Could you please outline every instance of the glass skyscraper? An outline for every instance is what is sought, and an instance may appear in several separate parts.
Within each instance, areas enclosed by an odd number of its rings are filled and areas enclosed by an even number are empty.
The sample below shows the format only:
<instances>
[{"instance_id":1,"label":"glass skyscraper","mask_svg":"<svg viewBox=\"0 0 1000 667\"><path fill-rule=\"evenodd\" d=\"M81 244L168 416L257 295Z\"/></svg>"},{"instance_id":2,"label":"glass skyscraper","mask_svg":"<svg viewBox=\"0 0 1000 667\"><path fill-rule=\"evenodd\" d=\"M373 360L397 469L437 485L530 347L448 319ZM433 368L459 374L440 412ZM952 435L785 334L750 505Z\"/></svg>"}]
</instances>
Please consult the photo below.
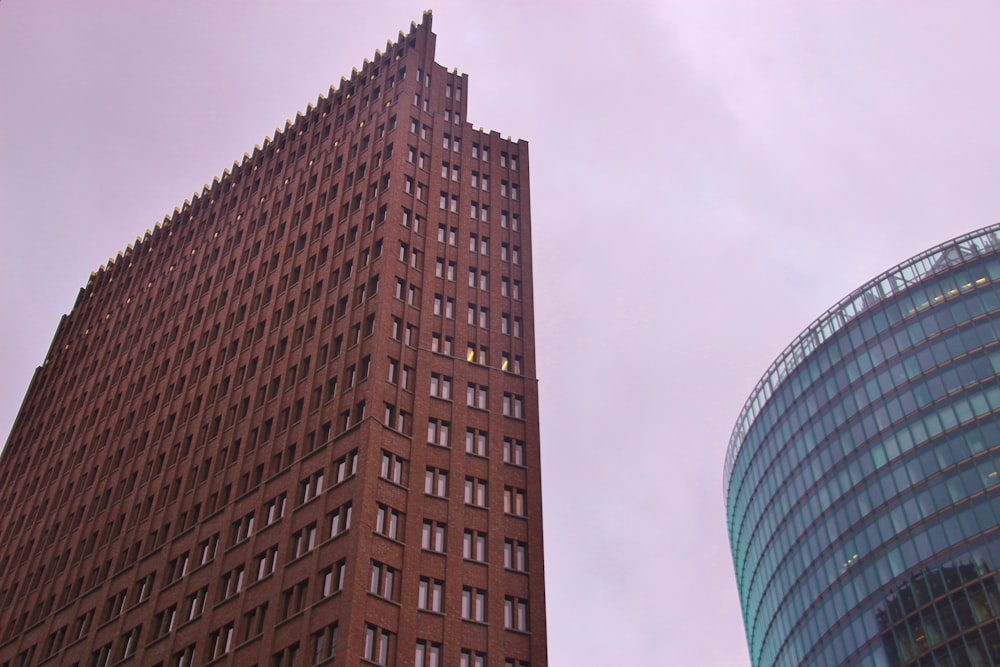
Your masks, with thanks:
<instances>
[{"instance_id":1,"label":"glass skyscraper","mask_svg":"<svg viewBox=\"0 0 1000 667\"><path fill-rule=\"evenodd\" d=\"M730 543L753 665L984 666L1000 664L1000 312L1000 224L937 245L877 277L830 308L790 344L759 381L738 418L727 452L724 480Z\"/></svg>"}]
</instances>

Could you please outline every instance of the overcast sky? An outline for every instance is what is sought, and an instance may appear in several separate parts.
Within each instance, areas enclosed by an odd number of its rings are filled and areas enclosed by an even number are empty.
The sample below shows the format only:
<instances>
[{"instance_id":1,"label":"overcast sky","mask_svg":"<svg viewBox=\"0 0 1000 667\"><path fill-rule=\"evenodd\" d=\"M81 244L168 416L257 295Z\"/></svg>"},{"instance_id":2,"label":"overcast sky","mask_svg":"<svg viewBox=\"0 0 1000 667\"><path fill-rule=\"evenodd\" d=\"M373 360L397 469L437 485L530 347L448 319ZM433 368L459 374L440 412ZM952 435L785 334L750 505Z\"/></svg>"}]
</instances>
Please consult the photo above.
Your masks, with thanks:
<instances>
[{"instance_id":1,"label":"overcast sky","mask_svg":"<svg viewBox=\"0 0 1000 667\"><path fill-rule=\"evenodd\" d=\"M433 5L438 63L470 74L469 121L530 142L535 288L541 404L550 662L554 667L695 665L725 667L749 664L725 528L721 478L729 432L749 390L785 345L826 308L869 278L933 244L1000 220L1000 3L856 2L475 3L466 0ZM68 312L89 274L212 179L421 15L426 6L407 2L134 2L6 0L0 6L0 435L5 439L35 367L42 361L61 314Z\"/></svg>"}]
</instances>

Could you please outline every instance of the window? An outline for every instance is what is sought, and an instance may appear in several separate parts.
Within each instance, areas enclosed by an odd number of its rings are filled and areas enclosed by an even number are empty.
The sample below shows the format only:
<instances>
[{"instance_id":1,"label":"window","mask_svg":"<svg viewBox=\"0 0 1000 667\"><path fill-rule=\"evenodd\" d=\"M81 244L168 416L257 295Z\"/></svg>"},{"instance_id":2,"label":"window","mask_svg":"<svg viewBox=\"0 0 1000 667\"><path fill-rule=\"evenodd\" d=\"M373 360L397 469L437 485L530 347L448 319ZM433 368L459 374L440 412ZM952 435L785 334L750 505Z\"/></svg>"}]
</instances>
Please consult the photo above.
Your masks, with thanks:
<instances>
[{"instance_id":1,"label":"window","mask_svg":"<svg viewBox=\"0 0 1000 667\"><path fill-rule=\"evenodd\" d=\"M350 501L330 511L327 515L330 527L330 537L333 538L350 529L352 510L352 504Z\"/></svg>"},{"instance_id":2,"label":"window","mask_svg":"<svg viewBox=\"0 0 1000 667\"><path fill-rule=\"evenodd\" d=\"M526 600L509 596L505 596L505 615L504 624L505 628L526 632L527 630L527 624L528 604Z\"/></svg>"},{"instance_id":3,"label":"window","mask_svg":"<svg viewBox=\"0 0 1000 667\"><path fill-rule=\"evenodd\" d=\"M415 667L441 667L441 644L419 639L416 643Z\"/></svg>"},{"instance_id":4,"label":"window","mask_svg":"<svg viewBox=\"0 0 1000 667\"><path fill-rule=\"evenodd\" d=\"M401 518L399 511L382 504L378 504L376 515L376 532L392 539L399 539L398 537L400 528Z\"/></svg>"},{"instance_id":5,"label":"window","mask_svg":"<svg viewBox=\"0 0 1000 667\"><path fill-rule=\"evenodd\" d=\"M429 520L425 520L423 524L422 533L422 549L443 553L445 550L445 541L446 525L440 522Z\"/></svg>"},{"instance_id":6,"label":"window","mask_svg":"<svg viewBox=\"0 0 1000 667\"><path fill-rule=\"evenodd\" d=\"M138 604L149 598L155 579L155 571L143 577L137 581L133 588L133 596L132 605Z\"/></svg>"},{"instance_id":7,"label":"window","mask_svg":"<svg viewBox=\"0 0 1000 667\"><path fill-rule=\"evenodd\" d=\"M252 638L261 635L263 632L268 604L265 603L243 614L241 628L241 641L247 641Z\"/></svg>"},{"instance_id":8,"label":"window","mask_svg":"<svg viewBox=\"0 0 1000 667\"><path fill-rule=\"evenodd\" d=\"M306 601L306 595L308 587L308 579L305 579L292 586L282 591L280 601L280 619L284 620L295 614L299 613L304 608Z\"/></svg>"},{"instance_id":9,"label":"window","mask_svg":"<svg viewBox=\"0 0 1000 667\"><path fill-rule=\"evenodd\" d=\"M448 355L452 355L453 342L453 338L449 336L442 337L442 335L438 333L433 333L432 338L431 347L432 351Z\"/></svg>"},{"instance_id":10,"label":"window","mask_svg":"<svg viewBox=\"0 0 1000 667\"><path fill-rule=\"evenodd\" d=\"M229 623L224 626L210 633L209 640L210 655L208 659L212 660L217 659L230 652L233 645L233 632L234 628L233 623Z\"/></svg>"},{"instance_id":11,"label":"window","mask_svg":"<svg viewBox=\"0 0 1000 667\"><path fill-rule=\"evenodd\" d=\"M465 441L466 447L466 453L484 457L487 456L488 447L487 446L488 439L486 431L478 430L469 428L466 432L466 437Z\"/></svg>"},{"instance_id":12,"label":"window","mask_svg":"<svg viewBox=\"0 0 1000 667\"><path fill-rule=\"evenodd\" d=\"M428 419L427 442L444 447L449 447L449 440L450 422L439 420L435 418Z\"/></svg>"},{"instance_id":13,"label":"window","mask_svg":"<svg viewBox=\"0 0 1000 667\"><path fill-rule=\"evenodd\" d=\"M102 621L106 621L121 614L125 607L127 596L127 588L122 590L108 598L105 603L104 609L102 615Z\"/></svg>"},{"instance_id":14,"label":"window","mask_svg":"<svg viewBox=\"0 0 1000 667\"><path fill-rule=\"evenodd\" d=\"M404 459L393 453L383 450L380 474L382 478L399 485L403 485L403 477Z\"/></svg>"},{"instance_id":15,"label":"window","mask_svg":"<svg viewBox=\"0 0 1000 667\"><path fill-rule=\"evenodd\" d=\"M363 658L379 665L387 665L390 651L390 645L393 637L392 633L377 626L366 624L366 628L363 651Z\"/></svg>"},{"instance_id":16,"label":"window","mask_svg":"<svg viewBox=\"0 0 1000 667\"><path fill-rule=\"evenodd\" d=\"M481 652L472 651L468 649L462 649L460 656L460 660L459 667L485 667L486 663L486 654Z\"/></svg>"},{"instance_id":17,"label":"window","mask_svg":"<svg viewBox=\"0 0 1000 667\"><path fill-rule=\"evenodd\" d=\"M522 338L522 321L520 317L514 317L513 324L513 336L516 338Z\"/></svg>"},{"instance_id":18,"label":"window","mask_svg":"<svg viewBox=\"0 0 1000 667\"><path fill-rule=\"evenodd\" d=\"M430 396L451 400L451 391L452 377L432 373L430 383Z\"/></svg>"},{"instance_id":19,"label":"window","mask_svg":"<svg viewBox=\"0 0 1000 667\"><path fill-rule=\"evenodd\" d=\"M228 599L240 593L244 587L245 581L245 571L244 566L240 565L222 576L219 594L220 601Z\"/></svg>"},{"instance_id":20,"label":"window","mask_svg":"<svg viewBox=\"0 0 1000 667\"><path fill-rule=\"evenodd\" d=\"M396 585L398 570L378 561L373 560L371 569L370 592L378 596L391 600L396 600Z\"/></svg>"},{"instance_id":21,"label":"window","mask_svg":"<svg viewBox=\"0 0 1000 667\"><path fill-rule=\"evenodd\" d=\"M339 484L355 474L357 465L357 450L353 450L335 461L334 466L336 473L335 483Z\"/></svg>"},{"instance_id":22,"label":"window","mask_svg":"<svg viewBox=\"0 0 1000 667\"><path fill-rule=\"evenodd\" d=\"M176 605L173 605L157 613L154 617L152 638L156 638L164 636L173 630L176 619L176 613L177 609Z\"/></svg>"},{"instance_id":23,"label":"window","mask_svg":"<svg viewBox=\"0 0 1000 667\"><path fill-rule=\"evenodd\" d=\"M298 642L294 642L273 655L271 665L273 667L296 667L298 664L300 650L300 646Z\"/></svg>"},{"instance_id":24,"label":"window","mask_svg":"<svg viewBox=\"0 0 1000 667\"><path fill-rule=\"evenodd\" d=\"M463 536L463 558L480 562L486 562L486 534L470 529L465 529Z\"/></svg>"},{"instance_id":25,"label":"window","mask_svg":"<svg viewBox=\"0 0 1000 667\"><path fill-rule=\"evenodd\" d=\"M428 495L447 498L447 488L448 470L428 466L426 469L424 493Z\"/></svg>"},{"instance_id":26,"label":"window","mask_svg":"<svg viewBox=\"0 0 1000 667\"><path fill-rule=\"evenodd\" d=\"M482 507L486 507L487 501L487 481L469 476L468 476L465 478L464 497L465 504Z\"/></svg>"},{"instance_id":27,"label":"window","mask_svg":"<svg viewBox=\"0 0 1000 667\"><path fill-rule=\"evenodd\" d=\"M509 335L511 330L511 316L507 313L502 313L501 318L501 333L505 335Z\"/></svg>"},{"instance_id":28,"label":"window","mask_svg":"<svg viewBox=\"0 0 1000 667\"><path fill-rule=\"evenodd\" d=\"M443 590L443 581L421 577L418 590L418 608L425 611L442 612Z\"/></svg>"},{"instance_id":29,"label":"window","mask_svg":"<svg viewBox=\"0 0 1000 667\"><path fill-rule=\"evenodd\" d=\"M208 590L207 586L186 596L184 603L184 621L190 621L200 616L204 609Z\"/></svg>"},{"instance_id":30,"label":"window","mask_svg":"<svg viewBox=\"0 0 1000 667\"><path fill-rule=\"evenodd\" d=\"M526 494L525 490L512 487L504 486L504 509L505 513L520 516L526 516L525 498Z\"/></svg>"},{"instance_id":31,"label":"window","mask_svg":"<svg viewBox=\"0 0 1000 667\"><path fill-rule=\"evenodd\" d=\"M523 418L523 396L508 393L504 393L503 400L503 414L506 416L511 416L519 419Z\"/></svg>"},{"instance_id":32,"label":"window","mask_svg":"<svg viewBox=\"0 0 1000 667\"><path fill-rule=\"evenodd\" d=\"M504 440L503 452L504 462L516 465L524 465L524 442L521 440L505 437Z\"/></svg>"},{"instance_id":33,"label":"window","mask_svg":"<svg viewBox=\"0 0 1000 667\"><path fill-rule=\"evenodd\" d=\"M480 622L485 622L486 618L486 592L482 590L469 587L463 587L462 596L462 600L461 617L466 620L470 620Z\"/></svg>"},{"instance_id":34,"label":"window","mask_svg":"<svg viewBox=\"0 0 1000 667\"><path fill-rule=\"evenodd\" d=\"M474 407L486 410L488 406L488 388L481 385L477 385L473 383L469 383L467 387L467 406Z\"/></svg>"},{"instance_id":35,"label":"window","mask_svg":"<svg viewBox=\"0 0 1000 667\"><path fill-rule=\"evenodd\" d=\"M278 496L268 501L264 504L263 514L265 521L265 525L269 525L279 520L283 517L287 495L283 493Z\"/></svg>"},{"instance_id":36,"label":"window","mask_svg":"<svg viewBox=\"0 0 1000 667\"><path fill-rule=\"evenodd\" d=\"M319 495L323 491L324 473L323 469L320 469L299 482L299 503L300 505L313 499Z\"/></svg>"},{"instance_id":37,"label":"window","mask_svg":"<svg viewBox=\"0 0 1000 667\"><path fill-rule=\"evenodd\" d=\"M320 589L322 598L328 597L343 589L344 578L346 566L346 561L342 559L336 563L320 571L319 576Z\"/></svg>"},{"instance_id":38,"label":"window","mask_svg":"<svg viewBox=\"0 0 1000 667\"><path fill-rule=\"evenodd\" d=\"M135 627L121 635L119 646L120 646L120 651L118 655L119 659L123 660L134 654L140 637L142 625ZM232 623L228 626L230 634L232 630ZM228 644L226 650L228 652Z\"/></svg>"},{"instance_id":39,"label":"window","mask_svg":"<svg viewBox=\"0 0 1000 667\"><path fill-rule=\"evenodd\" d=\"M505 539L504 544L504 568L522 572L527 572L527 543L511 539Z\"/></svg>"},{"instance_id":40,"label":"window","mask_svg":"<svg viewBox=\"0 0 1000 667\"><path fill-rule=\"evenodd\" d=\"M333 623L314 633L311 638L312 650L312 664L317 664L321 662L333 658L336 652L336 642L338 630L338 623Z\"/></svg>"},{"instance_id":41,"label":"window","mask_svg":"<svg viewBox=\"0 0 1000 667\"><path fill-rule=\"evenodd\" d=\"M264 551L256 555L254 559L256 574L256 581L260 581L274 573L277 561L278 545L273 545Z\"/></svg>"},{"instance_id":42,"label":"window","mask_svg":"<svg viewBox=\"0 0 1000 667\"><path fill-rule=\"evenodd\" d=\"M501 277L501 295L507 298L510 294L510 279L507 277Z\"/></svg>"},{"instance_id":43,"label":"window","mask_svg":"<svg viewBox=\"0 0 1000 667\"><path fill-rule=\"evenodd\" d=\"M315 547L317 542L317 536L316 523L314 522L295 532L292 536L292 560L296 559L305 555Z\"/></svg>"},{"instance_id":44,"label":"window","mask_svg":"<svg viewBox=\"0 0 1000 667\"><path fill-rule=\"evenodd\" d=\"M195 644L192 644L173 654L170 663L171 667L190 667L193 665L195 656ZM111 648L109 644L107 648Z\"/></svg>"},{"instance_id":45,"label":"window","mask_svg":"<svg viewBox=\"0 0 1000 667\"><path fill-rule=\"evenodd\" d=\"M229 543L231 546L247 539L252 535L254 523L254 512L250 512L242 518L232 523Z\"/></svg>"}]
</instances>

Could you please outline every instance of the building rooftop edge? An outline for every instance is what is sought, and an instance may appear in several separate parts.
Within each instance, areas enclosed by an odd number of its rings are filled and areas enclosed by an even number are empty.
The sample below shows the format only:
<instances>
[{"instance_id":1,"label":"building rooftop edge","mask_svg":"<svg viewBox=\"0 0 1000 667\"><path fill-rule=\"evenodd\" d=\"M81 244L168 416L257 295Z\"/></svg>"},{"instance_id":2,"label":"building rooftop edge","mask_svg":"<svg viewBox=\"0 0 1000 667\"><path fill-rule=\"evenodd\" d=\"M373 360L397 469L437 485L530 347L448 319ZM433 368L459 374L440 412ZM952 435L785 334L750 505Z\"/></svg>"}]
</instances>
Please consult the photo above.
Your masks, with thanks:
<instances>
[{"instance_id":1,"label":"building rooftop edge","mask_svg":"<svg viewBox=\"0 0 1000 667\"><path fill-rule=\"evenodd\" d=\"M970 255L978 257L988 251L1000 249L1000 223L996 223L936 245L885 271L853 291L819 316L782 351L754 387L736 420L726 452L723 483L724 500L727 507L733 469L745 437L764 406L784 380L826 341L869 308L962 261ZM957 250L957 257L946 257L947 250Z\"/></svg>"},{"instance_id":2,"label":"building rooftop edge","mask_svg":"<svg viewBox=\"0 0 1000 667\"><path fill-rule=\"evenodd\" d=\"M242 158L235 160L231 167L224 168L221 175L214 176L210 183L205 183L200 191L196 190L179 206L170 212L130 243L91 273L83 289L88 289L100 275L113 267L119 261L130 256L163 227L171 225L177 215L190 209L212 193L216 186L227 182L249 164L253 163L270 145L276 143L302 119L310 115L325 100L339 93L344 85L353 81L377 63L391 51L419 30L432 31L433 13L431 9L425 9L421 15L421 22L410 21L409 32L399 31L396 41L387 40L385 50L376 49L373 60L365 58L361 68L354 67L349 78L341 76L339 86L331 85L326 94L320 93L315 103L309 101L304 112L298 109L293 119L286 119L284 126L277 126L272 134L264 136L263 144L257 143L251 152L244 152Z\"/></svg>"}]
</instances>

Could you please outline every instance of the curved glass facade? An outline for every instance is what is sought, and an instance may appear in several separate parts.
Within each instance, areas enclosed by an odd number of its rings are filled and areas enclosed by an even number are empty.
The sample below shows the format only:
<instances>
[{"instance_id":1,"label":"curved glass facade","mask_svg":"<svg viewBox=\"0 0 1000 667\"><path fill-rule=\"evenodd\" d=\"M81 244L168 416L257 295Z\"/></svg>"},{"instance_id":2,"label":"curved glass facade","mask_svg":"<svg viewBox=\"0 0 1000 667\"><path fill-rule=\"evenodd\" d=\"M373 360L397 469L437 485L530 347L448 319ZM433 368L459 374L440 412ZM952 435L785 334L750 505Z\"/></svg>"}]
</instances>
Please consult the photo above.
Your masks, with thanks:
<instances>
[{"instance_id":1,"label":"curved glass facade","mask_svg":"<svg viewBox=\"0 0 1000 667\"><path fill-rule=\"evenodd\" d=\"M980 666L1000 665L1000 224L934 247L867 283L828 311L792 342L759 382L740 415L728 448L724 481L730 542L753 665Z\"/></svg>"}]
</instances>

